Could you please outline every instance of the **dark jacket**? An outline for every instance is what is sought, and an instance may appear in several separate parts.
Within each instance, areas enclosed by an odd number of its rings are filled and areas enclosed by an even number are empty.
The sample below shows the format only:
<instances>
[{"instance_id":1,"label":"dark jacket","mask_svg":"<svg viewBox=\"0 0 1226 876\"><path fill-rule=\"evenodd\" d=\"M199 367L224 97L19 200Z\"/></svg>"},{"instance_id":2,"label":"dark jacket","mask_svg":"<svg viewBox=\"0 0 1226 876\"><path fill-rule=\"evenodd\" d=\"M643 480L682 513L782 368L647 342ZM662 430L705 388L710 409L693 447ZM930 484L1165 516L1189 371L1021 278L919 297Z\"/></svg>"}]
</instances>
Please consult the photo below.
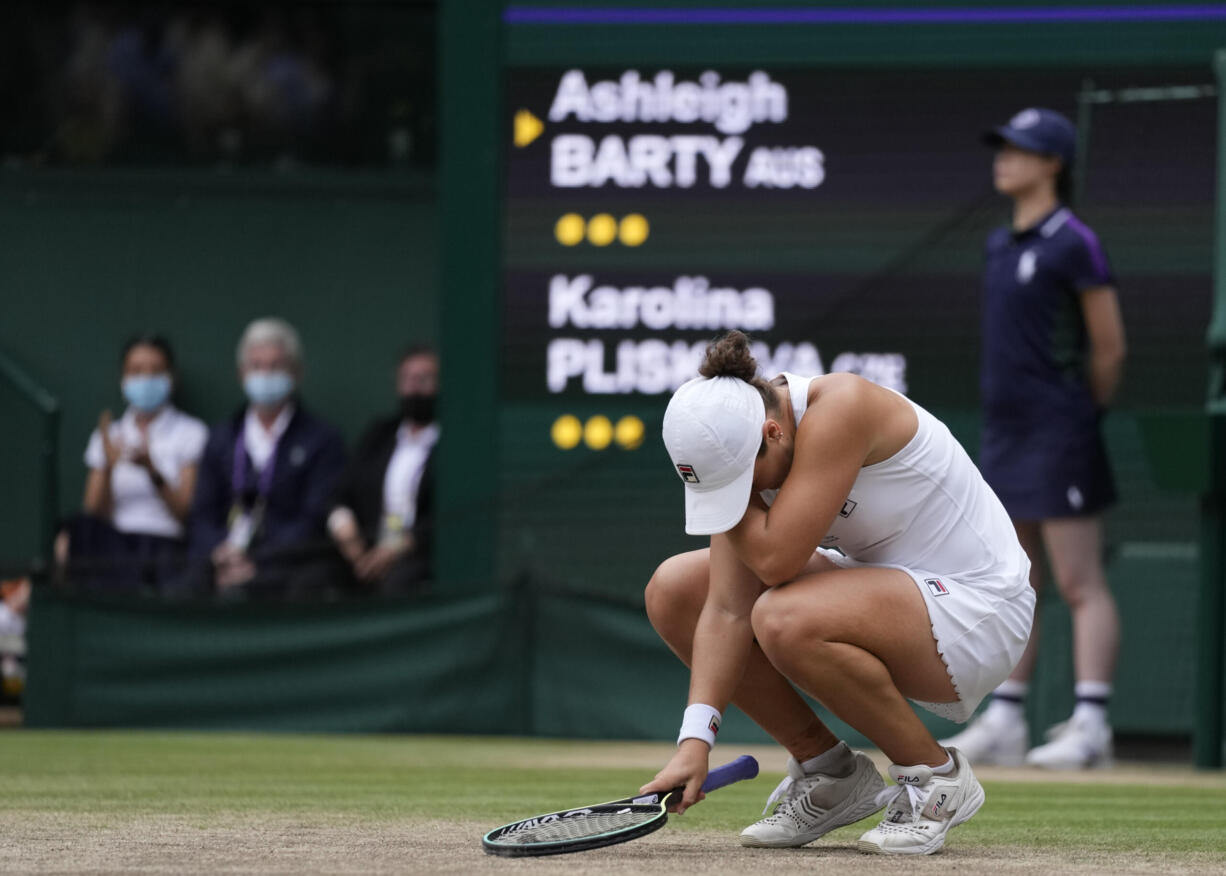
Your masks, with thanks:
<instances>
[{"instance_id":1,"label":"dark jacket","mask_svg":"<svg viewBox=\"0 0 1226 876\"><path fill-rule=\"evenodd\" d=\"M360 439L338 483L331 507L344 506L353 511L366 544L372 544L379 539L383 507L385 474L397 444L397 433L402 421L398 417L374 421ZM415 521L412 530L415 545L414 553L423 557L430 556L433 531L433 483L434 453L432 449L426 461L417 496Z\"/></svg>"},{"instance_id":2,"label":"dark jacket","mask_svg":"<svg viewBox=\"0 0 1226 876\"><path fill-rule=\"evenodd\" d=\"M323 542L326 537L325 520L331 506L329 500L345 461L344 441L336 429L298 405L277 446L263 521L250 546L250 553L255 554ZM190 556L205 557L227 537L229 515L235 502L232 482L236 438L242 432L246 408L212 428L201 460L188 527ZM246 477L250 483L256 482L248 460Z\"/></svg>"}]
</instances>

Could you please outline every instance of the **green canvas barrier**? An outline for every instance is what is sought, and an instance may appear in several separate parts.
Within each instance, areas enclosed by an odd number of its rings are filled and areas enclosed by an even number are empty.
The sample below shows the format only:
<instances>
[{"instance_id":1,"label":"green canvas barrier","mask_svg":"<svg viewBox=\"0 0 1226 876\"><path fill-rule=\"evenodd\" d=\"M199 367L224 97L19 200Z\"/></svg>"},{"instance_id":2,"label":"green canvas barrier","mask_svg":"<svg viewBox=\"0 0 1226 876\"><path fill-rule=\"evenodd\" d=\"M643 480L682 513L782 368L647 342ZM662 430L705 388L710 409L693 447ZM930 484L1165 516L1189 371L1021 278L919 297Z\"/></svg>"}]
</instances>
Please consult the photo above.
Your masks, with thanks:
<instances>
[{"instance_id":1,"label":"green canvas barrier","mask_svg":"<svg viewBox=\"0 0 1226 876\"><path fill-rule=\"evenodd\" d=\"M524 584L497 595L401 602L372 600L309 605L118 602L37 589L31 621L27 724L36 727L144 727L322 731L517 734L596 739L673 739L686 698L689 673L653 632L640 604ZM1119 733L1186 735L1192 727L1194 639L1187 633L1194 621L1195 570L1172 578L1166 559L1133 560L1119 588L1121 611L1137 645L1123 653L1113 720ZM1071 698L1068 609L1053 595L1042 602L1043 646L1036 678L1032 723L1036 732L1067 716ZM770 739L737 709L730 709L720 738L724 742L761 743ZM820 709L830 726L854 744L867 744L861 735ZM922 720L939 736L951 732L955 725L921 711Z\"/></svg>"},{"instance_id":2,"label":"green canvas barrier","mask_svg":"<svg viewBox=\"0 0 1226 876\"><path fill-rule=\"evenodd\" d=\"M375 601L309 605L237 604L160 604L144 601L115 602L68 595L37 587L31 615L26 724L35 727L148 727L316 731L505 732L515 711L514 640L504 623L508 600L494 595L458 600L406 603Z\"/></svg>"}]
</instances>

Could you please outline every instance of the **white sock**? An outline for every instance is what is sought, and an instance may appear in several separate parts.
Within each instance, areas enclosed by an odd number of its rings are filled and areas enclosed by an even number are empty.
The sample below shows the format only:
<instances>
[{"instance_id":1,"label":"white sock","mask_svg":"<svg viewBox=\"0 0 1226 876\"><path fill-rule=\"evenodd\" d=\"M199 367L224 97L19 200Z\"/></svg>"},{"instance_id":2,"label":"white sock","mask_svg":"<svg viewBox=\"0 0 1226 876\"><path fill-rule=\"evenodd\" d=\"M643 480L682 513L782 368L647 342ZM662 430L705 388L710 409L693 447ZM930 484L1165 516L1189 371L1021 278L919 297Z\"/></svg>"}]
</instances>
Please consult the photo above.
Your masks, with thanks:
<instances>
[{"instance_id":1,"label":"white sock","mask_svg":"<svg viewBox=\"0 0 1226 876\"><path fill-rule=\"evenodd\" d=\"M829 773L851 760L853 756L850 747L844 742L840 741L836 746L821 754L802 762L800 766L806 775L812 775L818 773Z\"/></svg>"},{"instance_id":2,"label":"white sock","mask_svg":"<svg viewBox=\"0 0 1226 876\"><path fill-rule=\"evenodd\" d=\"M1080 722L1091 722L1105 726L1108 722L1107 708L1112 691L1112 686L1109 682L1095 681L1078 681L1075 686L1076 705L1073 715L1074 720Z\"/></svg>"},{"instance_id":3,"label":"white sock","mask_svg":"<svg viewBox=\"0 0 1226 876\"><path fill-rule=\"evenodd\" d=\"M993 721L1013 723L1025 721L1025 700L1029 686L1027 682L1008 679L998 686L993 692L993 696L984 715L990 715Z\"/></svg>"},{"instance_id":4,"label":"white sock","mask_svg":"<svg viewBox=\"0 0 1226 876\"><path fill-rule=\"evenodd\" d=\"M949 755L946 763L932 769L934 775L946 776L951 775L954 773L955 766L953 756Z\"/></svg>"}]
</instances>

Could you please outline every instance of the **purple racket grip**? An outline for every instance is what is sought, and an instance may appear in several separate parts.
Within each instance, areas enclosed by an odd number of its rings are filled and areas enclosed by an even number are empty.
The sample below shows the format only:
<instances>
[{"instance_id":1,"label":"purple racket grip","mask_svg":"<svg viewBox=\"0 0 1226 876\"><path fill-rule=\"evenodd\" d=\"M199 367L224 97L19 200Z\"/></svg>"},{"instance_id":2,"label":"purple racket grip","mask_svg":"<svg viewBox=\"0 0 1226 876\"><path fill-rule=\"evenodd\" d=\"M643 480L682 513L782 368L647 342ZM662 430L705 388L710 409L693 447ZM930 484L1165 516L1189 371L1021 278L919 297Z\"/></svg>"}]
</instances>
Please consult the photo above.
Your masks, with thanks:
<instances>
[{"instance_id":1,"label":"purple racket grip","mask_svg":"<svg viewBox=\"0 0 1226 876\"><path fill-rule=\"evenodd\" d=\"M743 755L732 762L725 764L710 771L702 787L703 792L709 792L738 781L755 778L759 772L759 765L754 757L747 755Z\"/></svg>"}]
</instances>

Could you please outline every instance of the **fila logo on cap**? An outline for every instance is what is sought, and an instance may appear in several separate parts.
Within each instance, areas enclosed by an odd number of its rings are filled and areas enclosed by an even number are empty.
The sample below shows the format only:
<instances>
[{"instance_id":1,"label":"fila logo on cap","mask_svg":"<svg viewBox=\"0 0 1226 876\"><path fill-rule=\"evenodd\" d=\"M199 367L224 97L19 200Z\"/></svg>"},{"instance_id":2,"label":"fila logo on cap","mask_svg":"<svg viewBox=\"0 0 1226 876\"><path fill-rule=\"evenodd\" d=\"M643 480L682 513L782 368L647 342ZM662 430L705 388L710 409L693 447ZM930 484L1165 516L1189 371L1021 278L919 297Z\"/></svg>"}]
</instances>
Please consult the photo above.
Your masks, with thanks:
<instances>
[{"instance_id":1,"label":"fila logo on cap","mask_svg":"<svg viewBox=\"0 0 1226 876\"><path fill-rule=\"evenodd\" d=\"M701 483L692 466L685 464L677 464L676 467L682 480L688 483Z\"/></svg>"}]
</instances>

